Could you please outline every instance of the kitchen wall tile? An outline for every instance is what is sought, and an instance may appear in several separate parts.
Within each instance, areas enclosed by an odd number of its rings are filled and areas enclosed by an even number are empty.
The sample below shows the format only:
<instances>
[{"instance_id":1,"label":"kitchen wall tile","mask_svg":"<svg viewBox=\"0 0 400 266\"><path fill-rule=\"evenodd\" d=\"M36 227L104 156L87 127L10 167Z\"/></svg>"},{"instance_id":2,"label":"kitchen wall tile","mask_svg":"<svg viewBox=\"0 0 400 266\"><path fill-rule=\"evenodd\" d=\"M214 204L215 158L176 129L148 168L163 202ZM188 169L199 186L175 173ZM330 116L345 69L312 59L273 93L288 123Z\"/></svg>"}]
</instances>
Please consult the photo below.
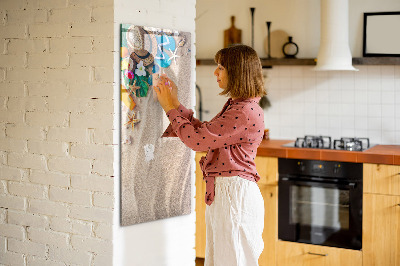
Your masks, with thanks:
<instances>
[{"instance_id":1,"label":"kitchen wall tile","mask_svg":"<svg viewBox=\"0 0 400 266\"><path fill-rule=\"evenodd\" d=\"M303 78L301 77L292 77L291 80L292 81L291 84L291 88L298 91L298 90L302 90L304 89L304 85Z\"/></svg>"},{"instance_id":2,"label":"kitchen wall tile","mask_svg":"<svg viewBox=\"0 0 400 266\"><path fill-rule=\"evenodd\" d=\"M381 144L382 142L382 134L381 130L368 130L367 135L370 140L371 143L376 143Z\"/></svg>"},{"instance_id":3,"label":"kitchen wall tile","mask_svg":"<svg viewBox=\"0 0 400 266\"><path fill-rule=\"evenodd\" d=\"M343 71L328 71L328 75L330 83L335 87L333 88L337 88L339 86L334 86L340 84L341 75Z\"/></svg>"},{"instance_id":4,"label":"kitchen wall tile","mask_svg":"<svg viewBox=\"0 0 400 266\"><path fill-rule=\"evenodd\" d=\"M394 144L399 144L400 142L400 130L398 130L395 132L395 136L396 138L395 143L391 143Z\"/></svg>"},{"instance_id":5,"label":"kitchen wall tile","mask_svg":"<svg viewBox=\"0 0 400 266\"><path fill-rule=\"evenodd\" d=\"M396 143L396 137L395 133L397 132L393 131L382 130L382 139L385 139L387 143L388 144L392 144Z\"/></svg>"},{"instance_id":6,"label":"kitchen wall tile","mask_svg":"<svg viewBox=\"0 0 400 266\"><path fill-rule=\"evenodd\" d=\"M291 68L283 67L279 67L279 77L283 77L290 78L291 76Z\"/></svg>"},{"instance_id":7,"label":"kitchen wall tile","mask_svg":"<svg viewBox=\"0 0 400 266\"><path fill-rule=\"evenodd\" d=\"M355 117L355 126L356 132L361 132L362 134L362 135L366 136L366 132L368 128L368 118L366 117ZM357 136L360 134L356 134Z\"/></svg>"},{"instance_id":8,"label":"kitchen wall tile","mask_svg":"<svg viewBox=\"0 0 400 266\"><path fill-rule=\"evenodd\" d=\"M382 82L382 92L389 91L393 91L395 88L395 79L391 77L387 77L389 78L382 79L381 84Z\"/></svg>"},{"instance_id":9,"label":"kitchen wall tile","mask_svg":"<svg viewBox=\"0 0 400 266\"><path fill-rule=\"evenodd\" d=\"M319 88L318 90L317 88L316 95L316 99L317 103L328 103L330 98L329 97L329 91L330 90L326 89Z\"/></svg>"},{"instance_id":10,"label":"kitchen wall tile","mask_svg":"<svg viewBox=\"0 0 400 266\"><path fill-rule=\"evenodd\" d=\"M335 129L341 129L341 117L339 116L330 116L329 121L329 127Z\"/></svg>"},{"instance_id":11,"label":"kitchen wall tile","mask_svg":"<svg viewBox=\"0 0 400 266\"><path fill-rule=\"evenodd\" d=\"M291 80L289 78L281 77L280 75L279 82L280 89L291 89Z\"/></svg>"},{"instance_id":12,"label":"kitchen wall tile","mask_svg":"<svg viewBox=\"0 0 400 266\"><path fill-rule=\"evenodd\" d=\"M335 132L332 132L331 128L327 127L319 127L319 131L317 135L327 136L331 136L333 140L334 139L338 137L333 133Z\"/></svg>"},{"instance_id":13,"label":"kitchen wall tile","mask_svg":"<svg viewBox=\"0 0 400 266\"><path fill-rule=\"evenodd\" d=\"M398 118L400 117L400 104L395 104L395 117Z\"/></svg>"},{"instance_id":14,"label":"kitchen wall tile","mask_svg":"<svg viewBox=\"0 0 400 266\"><path fill-rule=\"evenodd\" d=\"M354 116L342 116L341 119L341 128L344 129L354 129L355 125L355 120Z\"/></svg>"},{"instance_id":15,"label":"kitchen wall tile","mask_svg":"<svg viewBox=\"0 0 400 266\"><path fill-rule=\"evenodd\" d=\"M396 143L396 131L392 131L382 130L382 139L385 139L386 140L388 144L392 144Z\"/></svg>"},{"instance_id":16,"label":"kitchen wall tile","mask_svg":"<svg viewBox=\"0 0 400 266\"><path fill-rule=\"evenodd\" d=\"M397 64L394 68L394 77L398 79L400 79L400 66L398 65Z\"/></svg>"},{"instance_id":17,"label":"kitchen wall tile","mask_svg":"<svg viewBox=\"0 0 400 266\"><path fill-rule=\"evenodd\" d=\"M340 109L341 104L339 103L330 103L328 104L329 108L329 114L332 115L337 116L341 115L341 107Z\"/></svg>"},{"instance_id":18,"label":"kitchen wall tile","mask_svg":"<svg viewBox=\"0 0 400 266\"><path fill-rule=\"evenodd\" d=\"M303 71L303 75L304 79L309 78L313 78L315 79L317 75L317 71L314 71L314 66L306 66L302 67Z\"/></svg>"},{"instance_id":19,"label":"kitchen wall tile","mask_svg":"<svg viewBox=\"0 0 400 266\"><path fill-rule=\"evenodd\" d=\"M380 91L381 89L381 79L378 77L374 75L370 75L372 76L368 76L367 89L370 91Z\"/></svg>"},{"instance_id":20,"label":"kitchen wall tile","mask_svg":"<svg viewBox=\"0 0 400 266\"><path fill-rule=\"evenodd\" d=\"M389 78L393 79L394 78L395 70L395 66L393 65L384 65L380 66L380 69L382 78Z\"/></svg>"},{"instance_id":21,"label":"kitchen wall tile","mask_svg":"<svg viewBox=\"0 0 400 266\"><path fill-rule=\"evenodd\" d=\"M320 78L327 79L329 74L329 71L315 71L317 79L318 78Z\"/></svg>"},{"instance_id":22,"label":"kitchen wall tile","mask_svg":"<svg viewBox=\"0 0 400 266\"><path fill-rule=\"evenodd\" d=\"M382 115L381 105L377 104L371 104L367 106L369 107L368 108L367 113L368 117L373 118L380 118Z\"/></svg>"},{"instance_id":23,"label":"kitchen wall tile","mask_svg":"<svg viewBox=\"0 0 400 266\"><path fill-rule=\"evenodd\" d=\"M316 122L317 128L329 128L329 118L328 116L318 115L316 118Z\"/></svg>"},{"instance_id":24,"label":"kitchen wall tile","mask_svg":"<svg viewBox=\"0 0 400 266\"><path fill-rule=\"evenodd\" d=\"M400 105L400 78L398 81L398 85L395 90L395 103L396 105Z\"/></svg>"},{"instance_id":25,"label":"kitchen wall tile","mask_svg":"<svg viewBox=\"0 0 400 266\"><path fill-rule=\"evenodd\" d=\"M303 71L305 72L309 70L307 68L307 70L303 68L291 68L291 77L294 78L303 78Z\"/></svg>"},{"instance_id":26,"label":"kitchen wall tile","mask_svg":"<svg viewBox=\"0 0 400 266\"><path fill-rule=\"evenodd\" d=\"M343 71L335 72L321 71L312 71L312 66L277 66L264 71L268 77L265 82L268 90L268 97L273 105L268 110L264 110L266 123L271 131L271 138L292 139L303 134L329 135L337 138L351 135L368 138L371 133L375 140L380 140L382 144L395 142L400 144L400 92L400 66L374 66L358 65L359 72ZM197 83L201 85L203 96L203 109L210 111L210 119L221 109L227 98L217 95L219 91L213 75L214 67L200 66L197 70ZM202 117L208 117L205 113Z\"/></svg>"},{"instance_id":27,"label":"kitchen wall tile","mask_svg":"<svg viewBox=\"0 0 400 266\"><path fill-rule=\"evenodd\" d=\"M381 91L368 91L367 94L368 100L368 104L381 104Z\"/></svg>"},{"instance_id":28,"label":"kitchen wall tile","mask_svg":"<svg viewBox=\"0 0 400 266\"><path fill-rule=\"evenodd\" d=\"M356 89L355 94L355 104L368 104L368 95L366 90L363 91L359 90L357 91Z\"/></svg>"},{"instance_id":29,"label":"kitchen wall tile","mask_svg":"<svg viewBox=\"0 0 400 266\"><path fill-rule=\"evenodd\" d=\"M390 104L385 104L381 106L382 110L382 119L387 117L394 118L395 116L395 106Z\"/></svg>"},{"instance_id":30,"label":"kitchen wall tile","mask_svg":"<svg viewBox=\"0 0 400 266\"><path fill-rule=\"evenodd\" d=\"M306 89L304 91L304 101L307 103L315 103L316 99L316 90L314 88L310 87L306 87Z\"/></svg>"},{"instance_id":31,"label":"kitchen wall tile","mask_svg":"<svg viewBox=\"0 0 400 266\"><path fill-rule=\"evenodd\" d=\"M352 116L354 119L355 112L355 108L354 104L348 103L342 103L339 108L340 110L340 114L344 117Z\"/></svg>"},{"instance_id":32,"label":"kitchen wall tile","mask_svg":"<svg viewBox=\"0 0 400 266\"><path fill-rule=\"evenodd\" d=\"M354 136L359 137L368 137L367 132L366 130L358 128L357 129L356 127Z\"/></svg>"},{"instance_id":33,"label":"kitchen wall tile","mask_svg":"<svg viewBox=\"0 0 400 266\"><path fill-rule=\"evenodd\" d=\"M395 122L395 128L396 126L395 130L400 132L400 118L398 117L396 117Z\"/></svg>"},{"instance_id":34,"label":"kitchen wall tile","mask_svg":"<svg viewBox=\"0 0 400 266\"><path fill-rule=\"evenodd\" d=\"M355 116L358 116L367 117L368 113L368 105L366 104L359 104L355 105Z\"/></svg>"},{"instance_id":35,"label":"kitchen wall tile","mask_svg":"<svg viewBox=\"0 0 400 266\"><path fill-rule=\"evenodd\" d=\"M304 114L311 117L312 116L313 116L315 120L316 109L316 105L315 101L313 102L306 102L304 106ZM308 119L311 120L313 119Z\"/></svg>"},{"instance_id":36,"label":"kitchen wall tile","mask_svg":"<svg viewBox=\"0 0 400 266\"><path fill-rule=\"evenodd\" d=\"M358 135L355 134L355 130L354 128L352 129L342 129L342 131L341 136L346 137L354 137Z\"/></svg>"},{"instance_id":37,"label":"kitchen wall tile","mask_svg":"<svg viewBox=\"0 0 400 266\"><path fill-rule=\"evenodd\" d=\"M281 120L280 124L283 126L281 127L288 127L292 126L292 115L285 114L281 114L280 117L280 122Z\"/></svg>"},{"instance_id":38,"label":"kitchen wall tile","mask_svg":"<svg viewBox=\"0 0 400 266\"><path fill-rule=\"evenodd\" d=\"M297 113L299 114L293 114L291 118L292 123L291 124L293 127L300 128L304 127L304 123L305 119L304 115L301 113Z\"/></svg>"},{"instance_id":39,"label":"kitchen wall tile","mask_svg":"<svg viewBox=\"0 0 400 266\"><path fill-rule=\"evenodd\" d=\"M355 86L354 85L354 82L355 74L359 72L349 71L341 71L341 78L342 88L351 87ZM348 85L346 84L349 83Z\"/></svg>"},{"instance_id":40,"label":"kitchen wall tile","mask_svg":"<svg viewBox=\"0 0 400 266\"><path fill-rule=\"evenodd\" d=\"M395 131L396 128L395 123L394 117L389 117L391 118L385 117L383 117L382 120L382 132L389 131Z\"/></svg>"},{"instance_id":41,"label":"kitchen wall tile","mask_svg":"<svg viewBox=\"0 0 400 266\"><path fill-rule=\"evenodd\" d=\"M329 102L332 103L339 103L341 102L342 92L340 89L341 88L335 88L331 87L330 86L328 95L329 99Z\"/></svg>"},{"instance_id":42,"label":"kitchen wall tile","mask_svg":"<svg viewBox=\"0 0 400 266\"><path fill-rule=\"evenodd\" d=\"M365 66L367 67L367 72L369 77L376 77L381 76L381 66L379 65L369 65Z\"/></svg>"},{"instance_id":43,"label":"kitchen wall tile","mask_svg":"<svg viewBox=\"0 0 400 266\"><path fill-rule=\"evenodd\" d=\"M350 89L343 89L341 95L341 102L344 103L354 104L355 100L355 94L354 87Z\"/></svg>"},{"instance_id":44,"label":"kitchen wall tile","mask_svg":"<svg viewBox=\"0 0 400 266\"><path fill-rule=\"evenodd\" d=\"M382 95L381 102L383 105L386 104L394 104L395 100L395 91L382 91Z\"/></svg>"},{"instance_id":45,"label":"kitchen wall tile","mask_svg":"<svg viewBox=\"0 0 400 266\"><path fill-rule=\"evenodd\" d=\"M280 133L277 137L277 138L282 139L292 139L295 137L292 137L295 133L292 127L288 126L281 126L279 132Z\"/></svg>"},{"instance_id":46,"label":"kitchen wall tile","mask_svg":"<svg viewBox=\"0 0 400 266\"><path fill-rule=\"evenodd\" d=\"M379 131L381 130L382 122L381 118L379 117L368 117L368 131L370 131L374 130Z\"/></svg>"},{"instance_id":47,"label":"kitchen wall tile","mask_svg":"<svg viewBox=\"0 0 400 266\"><path fill-rule=\"evenodd\" d=\"M317 115L328 115L330 114L329 109L329 105L328 105L325 103L320 103L318 101L316 105Z\"/></svg>"}]
</instances>

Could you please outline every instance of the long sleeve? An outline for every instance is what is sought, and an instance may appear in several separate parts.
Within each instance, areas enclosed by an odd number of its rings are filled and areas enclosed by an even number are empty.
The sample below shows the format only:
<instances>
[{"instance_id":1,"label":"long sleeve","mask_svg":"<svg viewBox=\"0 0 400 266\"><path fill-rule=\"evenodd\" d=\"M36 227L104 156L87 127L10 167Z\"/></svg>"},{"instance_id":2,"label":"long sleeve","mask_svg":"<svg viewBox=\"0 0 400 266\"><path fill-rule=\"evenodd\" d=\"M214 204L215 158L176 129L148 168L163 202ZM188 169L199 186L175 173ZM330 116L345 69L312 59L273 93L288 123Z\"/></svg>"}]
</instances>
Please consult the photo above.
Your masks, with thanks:
<instances>
[{"instance_id":1,"label":"long sleeve","mask_svg":"<svg viewBox=\"0 0 400 266\"><path fill-rule=\"evenodd\" d=\"M197 127L201 125L201 121L194 117L193 118L193 113L194 113L191 109L187 109L186 107L181 104L180 104L177 110L180 115L185 118L189 120L193 125L193 126ZM166 129L161 137L178 137L172 128L172 124L169 124L169 125Z\"/></svg>"},{"instance_id":2,"label":"long sleeve","mask_svg":"<svg viewBox=\"0 0 400 266\"><path fill-rule=\"evenodd\" d=\"M185 145L195 151L204 151L211 149L219 148L246 141L243 138L245 131L248 130L247 125L248 118L245 112L241 110L233 108L229 108L218 117L209 122L200 123L196 121L192 122L187 118L183 116L179 110L173 109L167 112L167 117L169 118L173 132L180 138Z\"/></svg>"}]
</instances>

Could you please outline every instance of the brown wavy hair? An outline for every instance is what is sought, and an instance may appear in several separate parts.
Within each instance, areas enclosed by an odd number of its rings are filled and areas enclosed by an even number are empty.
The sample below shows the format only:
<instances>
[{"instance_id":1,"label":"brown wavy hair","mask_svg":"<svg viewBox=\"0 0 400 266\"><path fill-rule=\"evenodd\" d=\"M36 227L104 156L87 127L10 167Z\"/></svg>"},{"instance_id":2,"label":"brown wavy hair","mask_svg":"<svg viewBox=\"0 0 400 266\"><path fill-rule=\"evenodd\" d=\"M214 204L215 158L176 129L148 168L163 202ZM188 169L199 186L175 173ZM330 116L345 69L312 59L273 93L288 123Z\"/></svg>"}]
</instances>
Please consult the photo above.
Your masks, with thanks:
<instances>
[{"instance_id":1,"label":"brown wavy hair","mask_svg":"<svg viewBox=\"0 0 400 266\"><path fill-rule=\"evenodd\" d=\"M227 88L222 91L219 95L226 95L233 98L244 98L261 97L267 94L264 85L261 62L257 54L253 48L245 45L234 45L227 48L223 48L217 52L214 59L216 63L222 65L227 70L228 78L228 83Z\"/></svg>"}]
</instances>

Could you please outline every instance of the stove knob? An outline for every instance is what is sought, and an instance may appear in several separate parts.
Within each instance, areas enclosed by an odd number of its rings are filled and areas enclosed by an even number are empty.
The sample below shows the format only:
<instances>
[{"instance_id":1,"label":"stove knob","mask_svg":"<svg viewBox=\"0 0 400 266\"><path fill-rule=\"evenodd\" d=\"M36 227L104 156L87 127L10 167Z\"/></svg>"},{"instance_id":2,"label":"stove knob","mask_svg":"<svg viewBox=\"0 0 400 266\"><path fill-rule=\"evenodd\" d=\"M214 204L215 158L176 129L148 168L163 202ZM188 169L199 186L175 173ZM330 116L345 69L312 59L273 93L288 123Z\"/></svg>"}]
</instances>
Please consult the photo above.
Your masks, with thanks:
<instances>
[{"instance_id":1,"label":"stove knob","mask_svg":"<svg viewBox=\"0 0 400 266\"><path fill-rule=\"evenodd\" d=\"M333 173L334 171L334 174L338 174L340 170L341 165L339 164L337 165L335 165L334 169Z\"/></svg>"},{"instance_id":2,"label":"stove knob","mask_svg":"<svg viewBox=\"0 0 400 266\"><path fill-rule=\"evenodd\" d=\"M302 163L304 162L298 161L299 170L302 171L306 170L305 169L305 165Z\"/></svg>"}]
</instances>

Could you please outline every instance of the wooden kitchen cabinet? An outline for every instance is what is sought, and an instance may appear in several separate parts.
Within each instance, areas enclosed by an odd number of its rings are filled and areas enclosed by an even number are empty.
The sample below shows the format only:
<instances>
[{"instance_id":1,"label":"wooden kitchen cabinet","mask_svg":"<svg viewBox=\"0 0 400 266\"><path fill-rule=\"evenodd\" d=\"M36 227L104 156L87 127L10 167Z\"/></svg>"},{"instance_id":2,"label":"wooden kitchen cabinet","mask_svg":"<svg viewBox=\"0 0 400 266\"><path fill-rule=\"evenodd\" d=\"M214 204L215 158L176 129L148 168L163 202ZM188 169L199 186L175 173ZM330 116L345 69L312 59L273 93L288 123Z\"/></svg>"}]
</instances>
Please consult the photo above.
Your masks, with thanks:
<instances>
[{"instance_id":1,"label":"wooden kitchen cabinet","mask_svg":"<svg viewBox=\"0 0 400 266\"><path fill-rule=\"evenodd\" d=\"M348 266L362 266L362 253L361 251L346 249L330 247L315 245L291 242L283 241L279 240L277 243L277 266Z\"/></svg>"},{"instance_id":2,"label":"wooden kitchen cabinet","mask_svg":"<svg viewBox=\"0 0 400 266\"><path fill-rule=\"evenodd\" d=\"M259 259L259 266L267 266L276 265L276 254L277 232L277 227L278 219L277 221L278 203L278 186L259 185L260 190L262 194L264 201L264 207L265 211L264 220L264 228L262 237L264 242L264 249Z\"/></svg>"},{"instance_id":3,"label":"wooden kitchen cabinet","mask_svg":"<svg viewBox=\"0 0 400 266\"><path fill-rule=\"evenodd\" d=\"M400 266L400 196L373 194L369 194L365 193L363 197L364 210L363 217L363 266L376 265Z\"/></svg>"},{"instance_id":4,"label":"wooden kitchen cabinet","mask_svg":"<svg viewBox=\"0 0 400 266\"><path fill-rule=\"evenodd\" d=\"M276 258L277 226L277 209L278 199L277 195L278 191L277 185L278 177L278 162L277 158L257 156L255 160L257 170L261 177L260 181L258 183L261 192L264 199L265 214L264 219L264 229L263 233L264 249L259 259L259 266L276 265ZM202 178L203 174L199 166L199 160L207 153L201 153L197 152L195 157L196 163L196 257L205 258L206 229L205 226L205 204L204 200L205 190L205 183Z\"/></svg>"},{"instance_id":5,"label":"wooden kitchen cabinet","mask_svg":"<svg viewBox=\"0 0 400 266\"><path fill-rule=\"evenodd\" d=\"M363 212L363 266L376 266L381 265L400 266L400 166L376 164L364 164L364 177Z\"/></svg>"},{"instance_id":6,"label":"wooden kitchen cabinet","mask_svg":"<svg viewBox=\"0 0 400 266\"><path fill-rule=\"evenodd\" d=\"M363 166L363 193L373 193L389 195L400 195L400 166L395 165L373 164L366 164L366 162Z\"/></svg>"},{"instance_id":7,"label":"wooden kitchen cabinet","mask_svg":"<svg viewBox=\"0 0 400 266\"><path fill-rule=\"evenodd\" d=\"M258 182L259 185L277 185L278 183L278 158L260 156L256 156L255 161L256 167L258 172L261 177L259 181Z\"/></svg>"},{"instance_id":8,"label":"wooden kitchen cabinet","mask_svg":"<svg viewBox=\"0 0 400 266\"><path fill-rule=\"evenodd\" d=\"M206 233L205 220L205 211L206 205L204 201L205 194L206 190L206 186L203 180L203 174L199 166L199 162L202 156L206 155L205 151L204 153L197 152L195 156L196 165L195 176L196 174L196 179L195 183L196 187L196 208L195 206L196 214L196 228L195 241L196 257L201 258L205 258Z\"/></svg>"}]
</instances>

